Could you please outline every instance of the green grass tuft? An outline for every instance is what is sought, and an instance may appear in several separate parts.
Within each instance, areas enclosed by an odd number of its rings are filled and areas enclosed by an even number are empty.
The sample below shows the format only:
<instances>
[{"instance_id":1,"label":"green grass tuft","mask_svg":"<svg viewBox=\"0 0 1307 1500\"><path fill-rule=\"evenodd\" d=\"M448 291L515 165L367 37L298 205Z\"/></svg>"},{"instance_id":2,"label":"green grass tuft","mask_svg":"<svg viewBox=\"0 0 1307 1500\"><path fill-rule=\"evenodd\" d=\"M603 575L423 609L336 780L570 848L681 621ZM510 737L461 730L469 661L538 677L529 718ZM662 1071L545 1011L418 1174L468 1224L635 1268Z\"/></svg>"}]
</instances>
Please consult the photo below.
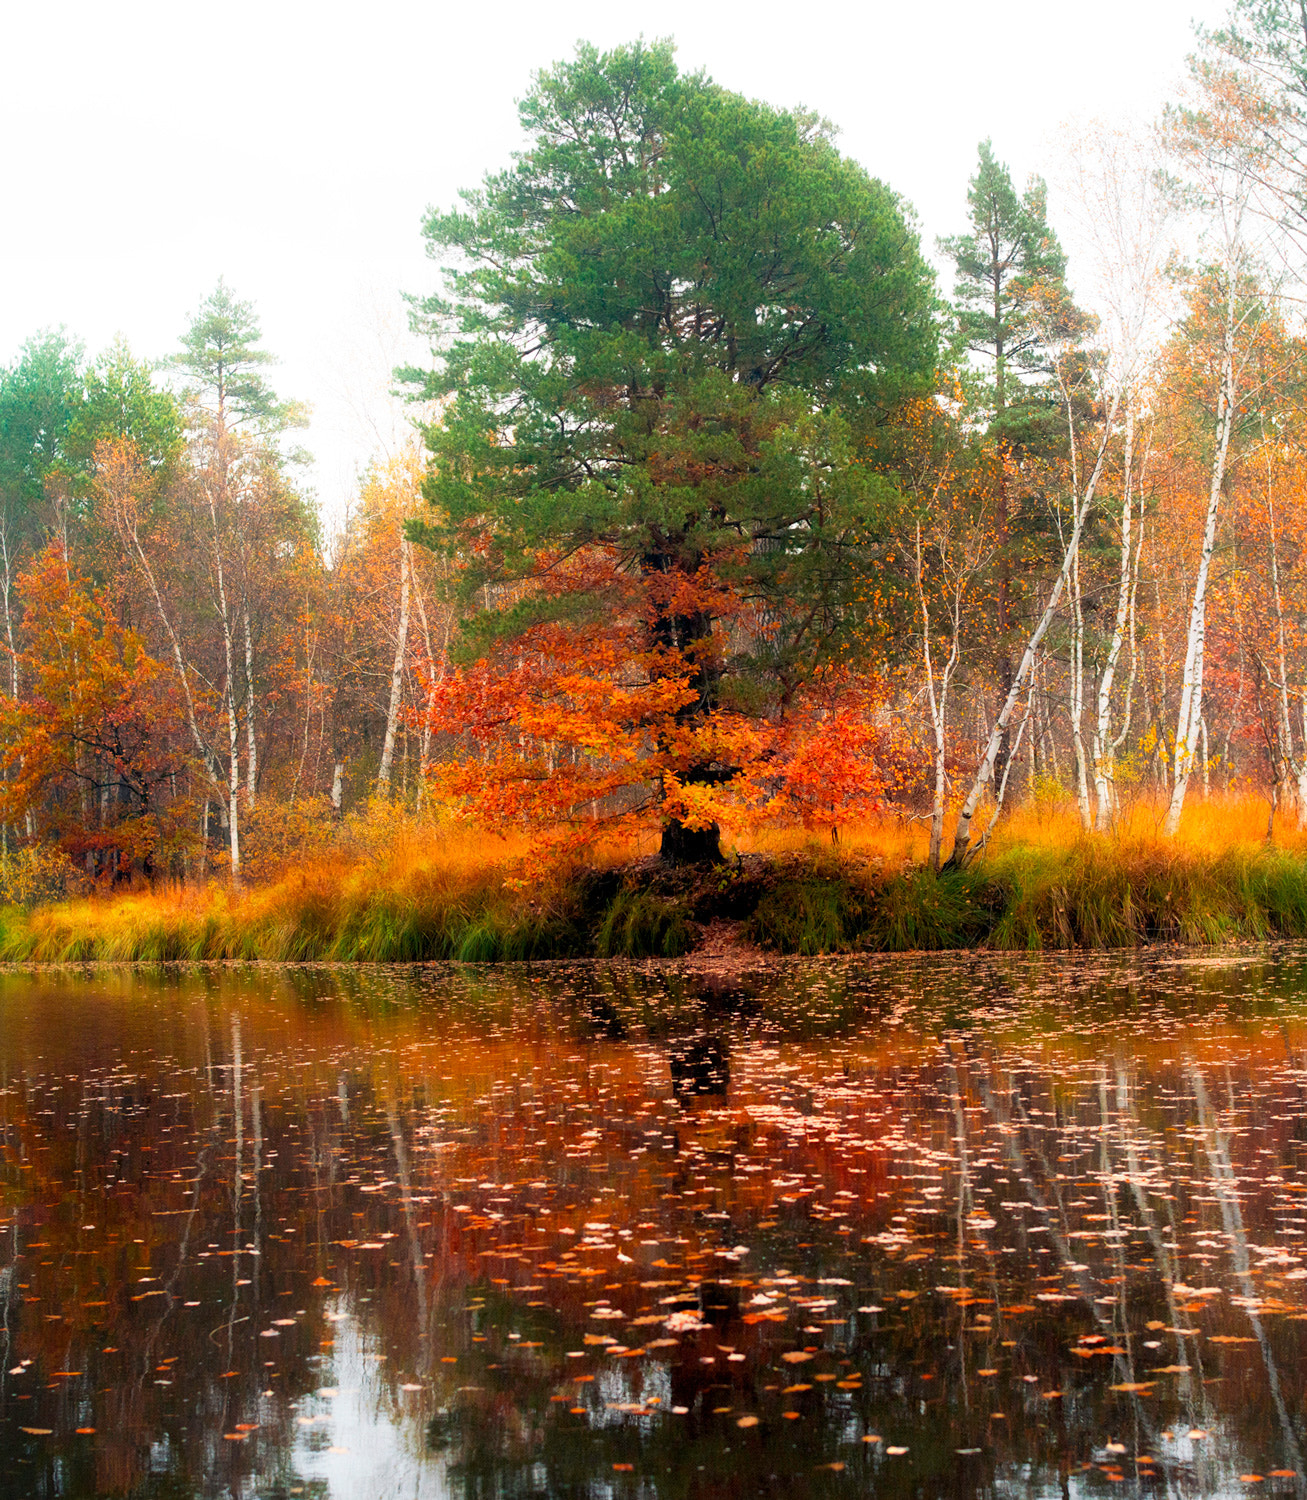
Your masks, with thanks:
<instances>
[{"instance_id":1,"label":"green grass tuft","mask_svg":"<svg viewBox=\"0 0 1307 1500\"><path fill-rule=\"evenodd\" d=\"M676 957L688 952L693 945L693 931L683 906L649 891L624 888L614 898L604 914L596 936L595 949L600 957Z\"/></svg>"}]
</instances>

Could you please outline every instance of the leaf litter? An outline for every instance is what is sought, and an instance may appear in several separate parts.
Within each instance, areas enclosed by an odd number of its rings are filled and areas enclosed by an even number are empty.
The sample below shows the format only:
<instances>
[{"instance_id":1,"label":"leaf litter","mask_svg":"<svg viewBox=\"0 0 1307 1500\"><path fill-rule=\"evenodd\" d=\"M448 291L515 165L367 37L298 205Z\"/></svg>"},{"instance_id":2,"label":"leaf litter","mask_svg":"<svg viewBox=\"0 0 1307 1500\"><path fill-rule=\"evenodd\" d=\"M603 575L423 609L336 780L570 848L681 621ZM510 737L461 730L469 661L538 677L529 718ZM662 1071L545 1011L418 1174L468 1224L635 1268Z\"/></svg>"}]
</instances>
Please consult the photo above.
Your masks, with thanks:
<instances>
[{"instance_id":1,"label":"leaf litter","mask_svg":"<svg viewBox=\"0 0 1307 1500\"><path fill-rule=\"evenodd\" d=\"M530 1429L530 1463L582 1450L594 1478L629 1473L659 1489L693 1459L746 1493L755 1473L864 1475L939 1445L993 1473L1116 1471L1126 1461L1203 1486L1257 1472L1279 1482L1304 1469L1289 1412L1304 1400L1307 1245L1307 960L1289 947L1190 964L1182 953L1022 960L976 957L776 963L744 978L663 965L499 971L224 970L215 978L13 978L0 1003L6 1323L1 1478L21 1480L30 1442L109 1441L139 1481L165 1433L178 1465L204 1434L186 1415L202 1391L211 1435L229 1440L212 1492L279 1452L298 1483L326 1472L339 1400L368 1411L373 1445L416 1422L425 1440L386 1448L418 1466L459 1464L473 1448L507 1481L526 1459L501 1414ZM116 1416L115 1397L134 1370L150 1372L129 1424ZM116 1024L78 1028L88 1004Z\"/></svg>"}]
</instances>

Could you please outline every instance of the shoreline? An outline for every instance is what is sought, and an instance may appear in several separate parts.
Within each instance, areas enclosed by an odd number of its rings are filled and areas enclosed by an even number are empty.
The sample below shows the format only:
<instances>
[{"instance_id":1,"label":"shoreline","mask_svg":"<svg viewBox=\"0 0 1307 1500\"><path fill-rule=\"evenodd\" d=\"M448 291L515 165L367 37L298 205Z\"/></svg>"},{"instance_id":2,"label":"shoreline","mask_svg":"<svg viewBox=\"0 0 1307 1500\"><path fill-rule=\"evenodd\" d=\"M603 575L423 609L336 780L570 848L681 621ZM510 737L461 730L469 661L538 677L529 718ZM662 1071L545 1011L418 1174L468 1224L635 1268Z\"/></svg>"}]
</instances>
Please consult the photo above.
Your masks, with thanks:
<instances>
[{"instance_id":1,"label":"shoreline","mask_svg":"<svg viewBox=\"0 0 1307 1500\"><path fill-rule=\"evenodd\" d=\"M316 963L680 962L737 973L783 956L1019 952L1107 952L1169 947L1218 949L1232 945L1307 938L1307 851L1263 844L1232 844L1218 851L1178 843L1085 837L1054 844L1016 841L993 850L977 866L936 876L912 860L895 862L864 849L742 854L717 866L674 867L649 857L621 864L568 865L523 881L508 862L446 867L411 851L388 851L344 869L323 861L238 893L219 885L101 896L0 912L0 965Z\"/></svg>"}]
</instances>

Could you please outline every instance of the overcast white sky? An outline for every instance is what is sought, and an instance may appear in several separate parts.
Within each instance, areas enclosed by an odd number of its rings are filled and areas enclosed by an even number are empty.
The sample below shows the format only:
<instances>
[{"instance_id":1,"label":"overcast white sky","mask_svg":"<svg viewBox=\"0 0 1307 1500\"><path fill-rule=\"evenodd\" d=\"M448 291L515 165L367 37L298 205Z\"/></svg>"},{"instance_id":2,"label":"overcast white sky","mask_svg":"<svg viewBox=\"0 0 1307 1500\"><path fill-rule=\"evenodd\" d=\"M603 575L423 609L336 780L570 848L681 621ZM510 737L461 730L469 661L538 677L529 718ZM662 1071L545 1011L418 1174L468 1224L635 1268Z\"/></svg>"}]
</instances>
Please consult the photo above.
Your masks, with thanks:
<instances>
[{"instance_id":1,"label":"overcast white sky","mask_svg":"<svg viewBox=\"0 0 1307 1500\"><path fill-rule=\"evenodd\" d=\"M1087 8L1056 0L1008 0L983 8L968 0L869 0L845 5L769 0L668 0L649 8L585 1L378 0L350 5L239 0L218 7L129 0L44 4L6 5L0 137L5 143L0 215L0 363L9 363L29 333L62 323L94 353L121 332L140 356L162 357L220 274L259 309L280 392L312 403L313 481L329 517L339 517L370 454L395 439L397 410L386 394L390 366L411 354L399 292L433 288L437 270L424 258L419 224L426 205L445 205L520 145L514 105L534 69L568 55L579 38L603 47L643 34L674 36L682 68L705 67L720 84L772 103L813 107L840 126L842 148L915 204L927 242L960 228L978 139L988 134L1020 183L1031 170L1054 174L1052 135L1070 118L1152 117L1182 72L1195 18L1212 24L1225 13L1225 0L1100 0Z\"/></svg>"}]
</instances>

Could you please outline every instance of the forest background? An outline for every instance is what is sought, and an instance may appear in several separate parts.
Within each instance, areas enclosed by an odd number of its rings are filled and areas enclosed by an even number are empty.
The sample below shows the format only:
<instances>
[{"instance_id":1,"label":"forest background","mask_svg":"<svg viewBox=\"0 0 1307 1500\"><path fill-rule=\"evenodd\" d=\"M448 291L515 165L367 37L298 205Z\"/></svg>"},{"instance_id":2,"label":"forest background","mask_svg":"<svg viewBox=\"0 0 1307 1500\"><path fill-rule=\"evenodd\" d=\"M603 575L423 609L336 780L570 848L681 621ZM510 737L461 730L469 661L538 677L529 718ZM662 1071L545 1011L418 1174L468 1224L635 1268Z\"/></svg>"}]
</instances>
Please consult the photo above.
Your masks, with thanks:
<instances>
[{"instance_id":1,"label":"forest background","mask_svg":"<svg viewBox=\"0 0 1307 1500\"><path fill-rule=\"evenodd\" d=\"M345 525L328 536L303 483L302 409L274 394L254 308L220 282L160 366L117 344L90 361L64 332L35 335L0 379L0 591L4 636L0 866L10 899L30 908L57 897L170 885L160 942L195 951L462 953L680 950L732 913L779 947L1205 937L1307 924L1307 588L1302 235L1307 199L1307 30L1296 6L1239 0L1224 28L1199 33L1187 90L1150 131L1080 130L1065 151L1088 306L1077 305L1042 180L1018 184L986 141L938 285L904 199L847 158L820 117L750 101L677 69L669 43L590 50L539 74L519 109L529 148L423 229L445 285L410 304L433 360L396 374L416 416L413 440L370 470ZM89 942L86 911L12 920L17 944ZM701 872L736 856L710 897Z\"/></svg>"}]
</instances>

